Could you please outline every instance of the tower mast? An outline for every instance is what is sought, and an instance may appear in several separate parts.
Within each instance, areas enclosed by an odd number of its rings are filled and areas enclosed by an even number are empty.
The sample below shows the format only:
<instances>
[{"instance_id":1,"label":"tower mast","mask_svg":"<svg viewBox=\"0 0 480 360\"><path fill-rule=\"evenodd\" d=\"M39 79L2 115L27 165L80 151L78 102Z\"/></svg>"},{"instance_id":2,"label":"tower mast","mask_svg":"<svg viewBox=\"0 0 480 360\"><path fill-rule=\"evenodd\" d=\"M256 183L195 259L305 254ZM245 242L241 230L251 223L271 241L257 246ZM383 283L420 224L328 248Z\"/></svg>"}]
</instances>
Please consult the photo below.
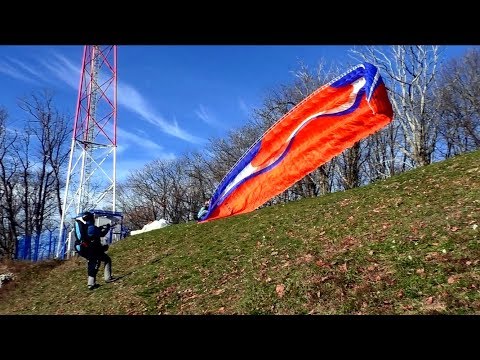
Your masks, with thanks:
<instances>
[{"instance_id":1,"label":"tower mast","mask_svg":"<svg viewBox=\"0 0 480 360\"><path fill-rule=\"evenodd\" d=\"M71 240L66 235L68 231L67 222L81 212L88 210L98 208L115 212L116 190L116 155L117 141L116 137L117 115L117 45L85 45L80 72L80 79L69 161L63 201L58 243L56 257L61 258L72 249Z\"/></svg>"}]
</instances>

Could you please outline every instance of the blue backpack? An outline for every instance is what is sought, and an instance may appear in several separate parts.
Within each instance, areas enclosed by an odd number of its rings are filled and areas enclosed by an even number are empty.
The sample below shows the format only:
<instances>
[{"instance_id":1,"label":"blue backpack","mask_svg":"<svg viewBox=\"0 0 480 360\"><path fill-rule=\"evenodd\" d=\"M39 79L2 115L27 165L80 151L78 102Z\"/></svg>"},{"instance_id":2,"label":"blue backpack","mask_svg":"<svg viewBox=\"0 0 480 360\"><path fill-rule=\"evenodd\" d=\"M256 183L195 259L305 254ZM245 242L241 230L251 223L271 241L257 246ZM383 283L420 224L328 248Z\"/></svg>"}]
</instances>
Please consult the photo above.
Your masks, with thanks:
<instances>
[{"instance_id":1,"label":"blue backpack","mask_svg":"<svg viewBox=\"0 0 480 360\"><path fill-rule=\"evenodd\" d=\"M79 219L75 219L74 224L74 230L75 238L74 249L80 256L85 257L86 253L87 253L90 242L87 231L88 225Z\"/></svg>"}]
</instances>

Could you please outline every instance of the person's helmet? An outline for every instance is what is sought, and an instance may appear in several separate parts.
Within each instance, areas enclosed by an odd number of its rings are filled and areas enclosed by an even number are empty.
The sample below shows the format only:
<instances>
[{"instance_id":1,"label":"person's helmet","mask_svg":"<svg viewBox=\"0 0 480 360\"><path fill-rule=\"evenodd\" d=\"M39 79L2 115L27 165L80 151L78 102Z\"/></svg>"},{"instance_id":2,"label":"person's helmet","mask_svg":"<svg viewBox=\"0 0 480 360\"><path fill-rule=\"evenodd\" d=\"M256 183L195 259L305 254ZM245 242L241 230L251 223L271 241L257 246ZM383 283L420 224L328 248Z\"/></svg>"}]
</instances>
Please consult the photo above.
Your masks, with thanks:
<instances>
[{"instance_id":1,"label":"person's helmet","mask_svg":"<svg viewBox=\"0 0 480 360\"><path fill-rule=\"evenodd\" d=\"M94 220L94 216L91 212L87 211L83 213L82 218L85 222L89 222Z\"/></svg>"}]
</instances>

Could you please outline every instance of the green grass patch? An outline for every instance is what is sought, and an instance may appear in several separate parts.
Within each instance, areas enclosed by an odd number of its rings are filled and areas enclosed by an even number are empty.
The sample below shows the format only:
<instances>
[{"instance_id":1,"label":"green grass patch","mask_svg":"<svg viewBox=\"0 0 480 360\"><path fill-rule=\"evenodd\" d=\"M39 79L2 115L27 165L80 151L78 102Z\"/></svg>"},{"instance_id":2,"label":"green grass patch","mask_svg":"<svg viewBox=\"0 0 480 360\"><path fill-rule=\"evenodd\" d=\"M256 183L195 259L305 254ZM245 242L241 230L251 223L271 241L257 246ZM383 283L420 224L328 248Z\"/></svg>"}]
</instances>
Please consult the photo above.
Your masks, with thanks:
<instances>
[{"instance_id":1,"label":"green grass patch","mask_svg":"<svg viewBox=\"0 0 480 360\"><path fill-rule=\"evenodd\" d=\"M80 257L66 261L29 264L11 262L2 266L16 273L16 280L0 289L0 314L298 314L480 314L480 152L476 151L405 173L386 180L351 190L260 209L251 213L200 224L194 222L171 226L127 238L111 246L109 253L112 258L114 275L121 277L117 282L102 285L101 268L98 279L101 286L93 292L86 289L86 262Z\"/></svg>"}]
</instances>

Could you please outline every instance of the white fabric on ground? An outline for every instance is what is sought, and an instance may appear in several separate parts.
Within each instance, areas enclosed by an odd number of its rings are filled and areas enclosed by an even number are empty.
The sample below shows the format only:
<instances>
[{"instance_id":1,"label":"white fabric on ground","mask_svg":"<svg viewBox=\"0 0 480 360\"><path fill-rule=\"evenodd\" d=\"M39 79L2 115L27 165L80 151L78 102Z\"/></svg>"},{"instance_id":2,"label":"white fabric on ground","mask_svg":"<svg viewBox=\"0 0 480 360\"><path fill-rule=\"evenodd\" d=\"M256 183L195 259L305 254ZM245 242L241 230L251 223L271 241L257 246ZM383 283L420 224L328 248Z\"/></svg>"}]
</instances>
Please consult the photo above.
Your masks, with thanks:
<instances>
[{"instance_id":1,"label":"white fabric on ground","mask_svg":"<svg viewBox=\"0 0 480 360\"><path fill-rule=\"evenodd\" d=\"M130 235L134 235L142 233L153 230L162 228L167 226L168 224L166 220L164 219L159 219L161 220L156 220L150 223L145 225L141 230L134 230L130 232Z\"/></svg>"}]
</instances>

